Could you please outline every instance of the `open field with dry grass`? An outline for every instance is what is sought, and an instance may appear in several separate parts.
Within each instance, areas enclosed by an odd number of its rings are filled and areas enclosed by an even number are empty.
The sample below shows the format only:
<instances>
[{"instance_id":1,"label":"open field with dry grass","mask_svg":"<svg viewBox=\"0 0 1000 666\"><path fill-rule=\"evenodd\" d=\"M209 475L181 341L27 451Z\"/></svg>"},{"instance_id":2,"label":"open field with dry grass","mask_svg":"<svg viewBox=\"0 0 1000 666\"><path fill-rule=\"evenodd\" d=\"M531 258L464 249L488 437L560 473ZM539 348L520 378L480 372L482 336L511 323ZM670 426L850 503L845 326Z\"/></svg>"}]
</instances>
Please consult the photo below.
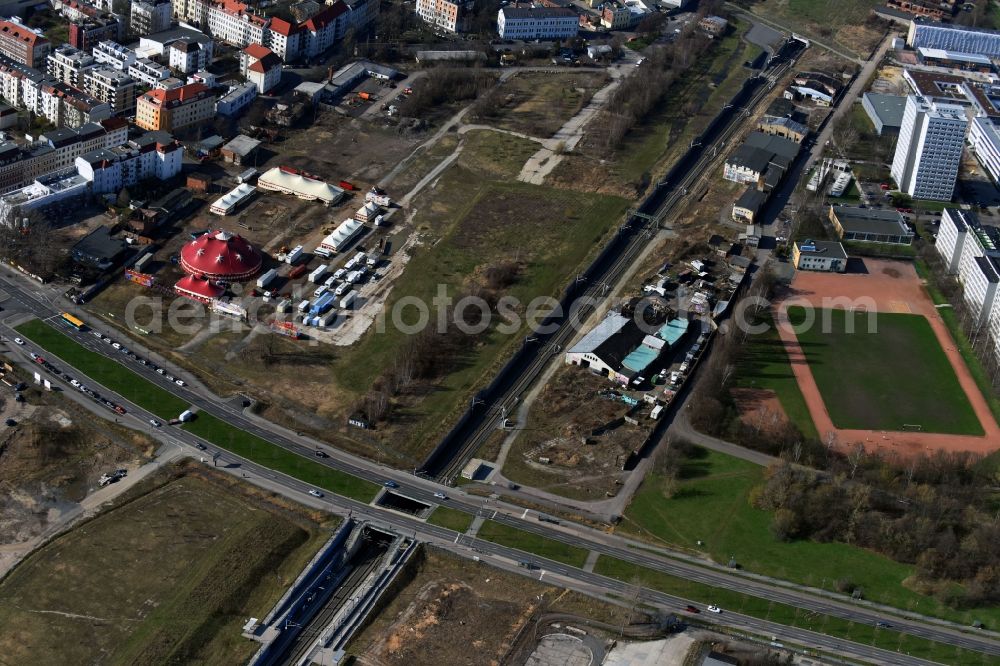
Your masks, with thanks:
<instances>
[{"instance_id":1,"label":"open field with dry grass","mask_svg":"<svg viewBox=\"0 0 1000 666\"><path fill-rule=\"evenodd\" d=\"M349 644L347 652L386 666L424 664L476 666L499 663L517 632L539 611L572 613L612 624L620 624L628 617L628 609L597 601L584 596L471 561L458 558L433 548L424 547L416 554L397 584L395 594L385 594L387 603L373 620Z\"/></svg>"},{"instance_id":2,"label":"open field with dry grass","mask_svg":"<svg viewBox=\"0 0 1000 666\"><path fill-rule=\"evenodd\" d=\"M237 663L246 660L258 647L238 634L247 617L264 615L329 534L312 515L193 465L175 479L161 474L135 488L102 514L41 548L0 583L0 620L5 627L0 644L5 663Z\"/></svg>"}]
</instances>

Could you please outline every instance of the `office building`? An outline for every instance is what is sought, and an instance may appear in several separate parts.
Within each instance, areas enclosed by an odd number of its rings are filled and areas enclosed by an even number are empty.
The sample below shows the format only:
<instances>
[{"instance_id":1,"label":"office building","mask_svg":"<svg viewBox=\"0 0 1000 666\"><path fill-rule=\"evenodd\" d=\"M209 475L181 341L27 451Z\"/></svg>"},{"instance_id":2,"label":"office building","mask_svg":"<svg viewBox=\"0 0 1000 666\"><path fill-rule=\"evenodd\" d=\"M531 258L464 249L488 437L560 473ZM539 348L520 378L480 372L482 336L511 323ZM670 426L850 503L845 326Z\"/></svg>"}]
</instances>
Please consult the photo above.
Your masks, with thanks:
<instances>
[{"instance_id":1,"label":"office building","mask_svg":"<svg viewBox=\"0 0 1000 666\"><path fill-rule=\"evenodd\" d=\"M914 233L906 224L901 214L897 210L831 205L828 216L840 239L847 241L908 245L912 244Z\"/></svg>"},{"instance_id":2,"label":"office building","mask_svg":"<svg viewBox=\"0 0 1000 666\"><path fill-rule=\"evenodd\" d=\"M951 201L958 174L968 121L962 107L952 104L931 102L911 94L907 99L891 170L892 176L900 189L916 199Z\"/></svg>"},{"instance_id":3,"label":"office building","mask_svg":"<svg viewBox=\"0 0 1000 666\"><path fill-rule=\"evenodd\" d=\"M804 240L793 243L793 265L799 270L805 270L829 272L845 272L847 264L847 255L841 243L833 241L824 241Z\"/></svg>"}]
</instances>

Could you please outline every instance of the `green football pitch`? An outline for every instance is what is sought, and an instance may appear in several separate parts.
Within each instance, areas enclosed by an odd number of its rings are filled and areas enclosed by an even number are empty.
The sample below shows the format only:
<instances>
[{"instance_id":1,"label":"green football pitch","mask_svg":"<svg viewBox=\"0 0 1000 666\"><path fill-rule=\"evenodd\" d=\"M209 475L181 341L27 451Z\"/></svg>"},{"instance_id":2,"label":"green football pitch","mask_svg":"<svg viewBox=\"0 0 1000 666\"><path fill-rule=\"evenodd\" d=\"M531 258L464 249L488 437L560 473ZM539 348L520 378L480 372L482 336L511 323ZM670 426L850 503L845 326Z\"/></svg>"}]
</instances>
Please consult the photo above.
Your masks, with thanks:
<instances>
[{"instance_id":1,"label":"green football pitch","mask_svg":"<svg viewBox=\"0 0 1000 666\"><path fill-rule=\"evenodd\" d=\"M814 324L796 334L834 425L838 428L895 431L909 430L919 425L921 431L965 435L983 435L983 429L926 317L910 314L850 312L841 309L817 310ZM806 312L802 307L789 307L789 322L797 326L805 320ZM875 327L869 327L869 316L875 322Z\"/></svg>"}]
</instances>

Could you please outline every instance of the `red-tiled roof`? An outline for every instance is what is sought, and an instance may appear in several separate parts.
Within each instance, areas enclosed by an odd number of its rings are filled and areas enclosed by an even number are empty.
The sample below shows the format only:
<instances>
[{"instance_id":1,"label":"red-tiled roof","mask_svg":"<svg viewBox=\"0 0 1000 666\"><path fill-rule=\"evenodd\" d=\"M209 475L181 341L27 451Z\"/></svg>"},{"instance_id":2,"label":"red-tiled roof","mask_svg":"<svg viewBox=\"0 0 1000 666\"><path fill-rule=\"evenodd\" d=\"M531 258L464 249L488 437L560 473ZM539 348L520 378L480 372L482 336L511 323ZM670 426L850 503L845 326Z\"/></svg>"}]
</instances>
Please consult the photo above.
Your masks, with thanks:
<instances>
[{"instance_id":1,"label":"red-tiled roof","mask_svg":"<svg viewBox=\"0 0 1000 666\"><path fill-rule=\"evenodd\" d=\"M0 32L9 35L34 47L35 45L47 43L47 39L27 29L5 20L0 20Z\"/></svg>"},{"instance_id":2,"label":"red-tiled roof","mask_svg":"<svg viewBox=\"0 0 1000 666\"><path fill-rule=\"evenodd\" d=\"M195 97L200 93L208 91L208 87L201 83L193 83L169 90L159 89L149 90L144 96L158 101L162 104L176 101L185 102Z\"/></svg>"},{"instance_id":3,"label":"red-tiled roof","mask_svg":"<svg viewBox=\"0 0 1000 666\"><path fill-rule=\"evenodd\" d=\"M286 37L299 32L299 26L288 22L280 18L274 18L271 20L270 31L280 34Z\"/></svg>"},{"instance_id":4,"label":"red-tiled roof","mask_svg":"<svg viewBox=\"0 0 1000 666\"><path fill-rule=\"evenodd\" d=\"M301 24L301 27L311 32L317 32L334 22L340 16L348 11L347 5L343 2L339 0L333 4L327 6L317 14Z\"/></svg>"},{"instance_id":5,"label":"red-tiled roof","mask_svg":"<svg viewBox=\"0 0 1000 666\"><path fill-rule=\"evenodd\" d=\"M276 54L269 52L266 56L253 63L249 68L252 71L260 73L264 73L273 69L281 67L282 61Z\"/></svg>"},{"instance_id":6,"label":"red-tiled roof","mask_svg":"<svg viewBox=\"0 0 1000 666\"><path fill-rule=\"evenodd\" d=\"M273 53L272 51L263 45L254 43L245 48L244 51L248 56L255 58L259 60L262 59L268 55Z\"/></svg>"}]
</instances>

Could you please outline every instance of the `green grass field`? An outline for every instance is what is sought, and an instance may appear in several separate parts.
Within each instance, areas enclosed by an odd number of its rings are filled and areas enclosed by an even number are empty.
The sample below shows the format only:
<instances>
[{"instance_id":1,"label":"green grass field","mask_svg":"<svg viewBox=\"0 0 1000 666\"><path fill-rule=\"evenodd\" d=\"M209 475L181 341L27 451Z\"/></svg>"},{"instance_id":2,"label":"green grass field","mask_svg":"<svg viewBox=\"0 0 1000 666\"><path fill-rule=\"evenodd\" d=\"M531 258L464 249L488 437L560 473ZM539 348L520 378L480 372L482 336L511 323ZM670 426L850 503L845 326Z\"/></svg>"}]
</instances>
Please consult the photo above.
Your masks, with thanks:
<instances>
[{"instance_id":1,"label":"green grass field","mask_svg":"<svg viewBox=\"0 0 1000 666\"><path fill-rule=\"evenodd\" d=\"M647 477L626 512L619 529L624 533L678 548L707 555L717 562L726 563L733 555L741 566L748 571L833 591L837 579L849 578L863 589L865 598L884 604L966 624L979 619L991 626L1000 622L1000 607L957 611L942 604L932 597L916 593L904 585L913 572L912 567L860 548L841 543L822 543L811 541L782 542L774 539L769 530L772 513L754 508L748 500L751 489L763 480L764 468L715 451L696 449L696 453L681 468L679 485L671 498L664 497L662 480L654 474Z\"/></svg>"},{"instance_id":2,"label":"green grass field","mask_svg":"<svg viewBox=\"0 0 1000 666\"><path fill-rule=\"evenodd\" d=\"M196 419L182 426L188 431L217 446L272 469L300 479L321 488L359 501L370 502L378 492L377 485L340 471L335 470L276 446L261 438L238 429L207 413L199 413ZM33 320L17 327L19 332L49 352L65 359L72 359L73 364L90 377L143 408L165 419L175 418L189 406L186 402L143 378L127 368L85 348L59 331L39 320Z\"/></svg>"},{"instance_id":3,"label":"green grass field","mask_svg":"<svg viewBox=\"0 0 1000 666\"><path fill-rule=\"evenodd\" d=\"M145 380L121 364L111 361L107 357L87 349L52 326L36 319L16 327L17 331L43 348L65 360L96 381L114 390L126 399L163 419L175 418L190 406L187 402ZM51 359L58 366L57 359Z\"/></svg>"},{"instance_id":4,"label":"green grass field","mask_svg":"<svg viewBox=\"0 0 1000 666\"><path fill-rule=\"evenodd\" d=\"M791 368L787 353L770 316L761 321L769 327L764 333L750 336L740 357L737 373L737 383L742 388L763 389L773 391L778 399L786 415L804 436L814 439L818 438L818 433L812 420L806 403Z\"/></svg>"},{"instance_id":5,"label":"green grass field","mask_svg":"<svg viewBox=\"0 0 1000 666\"><path fill-rule=\"evenodd\" d=\"M916 657L938 661L942 663L981 664L989 663L987 655L957 648L887 629L878 629L869 624L852 622L778 603L770 602L735 590L719 588L673 576L614 558L602 555L598 558L594 571L605 576L705 604L715 604L727 612L735 612L825 634L892 651L897 651Z\"/></svg>"},{"instance_id":6,"label":"green grass field","mask_svg":"<svg viewBox=\"0 0 1000 666\"><path fill-rule=\"evenodd\" d=\"M249 616L263 617L329 535L328 531L268 508L252 498L199 478L186 476L109 510L36 551L0 583L0 647L4 663L61 664L246 663L259 645L240 636L240 628Z\"/></svg>"},{"instance_id":7,"label":"green grass field","mask_svg":"<svg viewBox=\"0 0 1000 666\"><path fill-rule=\"evenodd\" d=\"M483 523L476 537L489 541L561 562L574 567L581 567L585 564L588 553L586 549L576 547L532 533L524 531L488 520Z\"/></svg>"},{"instance_id":8,"label":"green grass field","mask_svg":"<svg viewBox=\"0 0 1000 666\"><path fill-rule=\"evenodd\" d=\"M816 323L798 334L798 339L832 420L837 428L901 431L906 424L919 424L923 431L964 435L983 435L983 430L963 390L928 321L921 315L882 313L875 314L876 330L868 332L869 314L838 309L816 310ZM807 314L802 307L789 308L789 319L793 325L802 324ZM854 332L848 332L848 323L853 324Z\"/></svg>"},{"instance_id":9,"label":"green grass field","mask_svg":"<svg viewBox=\"0 0 1000 666\"><path fill-rule=\"evenodd\" d=\"M471 525L475 517L471 514L444 506L438 506L427 520L428 523L461 533L465 533Z\"/></svg>"}]
</instances>

